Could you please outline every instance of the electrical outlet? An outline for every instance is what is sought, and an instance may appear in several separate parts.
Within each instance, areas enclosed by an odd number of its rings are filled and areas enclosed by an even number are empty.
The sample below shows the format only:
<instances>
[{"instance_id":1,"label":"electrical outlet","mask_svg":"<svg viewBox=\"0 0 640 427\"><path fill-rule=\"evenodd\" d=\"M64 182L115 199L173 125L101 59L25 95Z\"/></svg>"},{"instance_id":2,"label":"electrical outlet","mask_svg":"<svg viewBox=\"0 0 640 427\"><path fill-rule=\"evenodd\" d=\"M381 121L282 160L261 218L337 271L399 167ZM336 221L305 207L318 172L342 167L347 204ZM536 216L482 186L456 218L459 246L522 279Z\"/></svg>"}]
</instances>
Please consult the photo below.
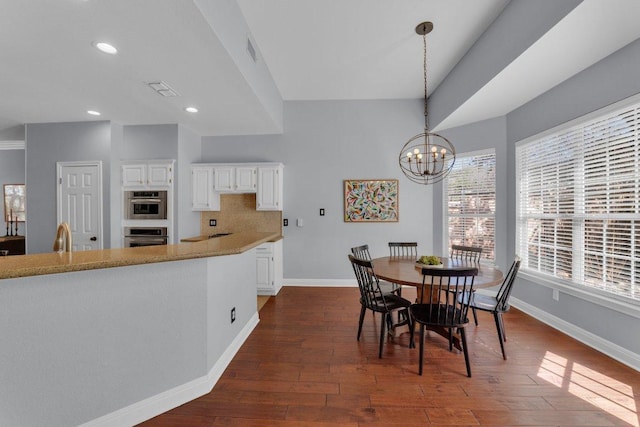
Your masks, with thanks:
<instances>
[{"instance_id":1,"label":"electrical outlet","mask_svg":"<svg viewBox=\"0 0 640 427\"><path fill-rule=\"evenodd\" d=\"M235 323L234 322L236 318L236 309L234 306L231 310L230 316L231 320L231 323Z\"/></svg>"},{"instance_id":2,"label":"electrical outlet","mask_svg":"<svg viewBox=\"0 0 640 427\"><path fill-rule=\"evenodd\" d=\"M213 227L217 226L217 220L215 219L211 219L209 220L209 224L212 228Z\"/></svg>"},{"instance_id":3,"label":"electrical outlet","mask_svg":"<svg viewBox=\"0 0 640 427\"><path fill-rule=\"evenodd\" d=\"M288 219L284 218L286 219L283 219L283 226L286 227L288 226Z\"/></svg>"},{"instance_id":4,"label":"electrical outlet","mask_svg":"<svg viewBox=\"0 0 640 427\"><path fill-rule=\"evenodd\" d=\"M552 296L553 300L555 301L559 301L559 293L558 289L553 289Z\"/></svg>"},{"instance_id":5,"label":"electrical outlet","mask_svg":"<svg viewBox=\"0 0 640 427\"><path fill-rule=\"evenodd\" d=\"M325 210L324 208L320 208L319 212L320 216L324 216L325 214Z\"/></svg>"}]
</instances>

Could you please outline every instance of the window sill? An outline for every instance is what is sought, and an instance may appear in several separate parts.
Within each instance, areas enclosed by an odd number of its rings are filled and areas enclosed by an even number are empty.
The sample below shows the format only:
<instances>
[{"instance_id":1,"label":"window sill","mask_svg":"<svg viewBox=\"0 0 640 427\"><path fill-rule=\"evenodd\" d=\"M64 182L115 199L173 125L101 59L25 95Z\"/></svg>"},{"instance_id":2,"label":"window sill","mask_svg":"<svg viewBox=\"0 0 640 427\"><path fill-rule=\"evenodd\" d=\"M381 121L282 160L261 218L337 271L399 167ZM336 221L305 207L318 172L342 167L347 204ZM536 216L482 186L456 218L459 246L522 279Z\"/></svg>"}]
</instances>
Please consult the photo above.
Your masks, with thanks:
<instances>
[{"instance_id":1,"label":"window sill","mask_svg":"<svg viewBox=\"0 0 640 427\"><path fill-rule=\"evenodd\" d=\"M518 277L558 291L609 309L640 319L640 302L636 302L627 298L606 294L597 290L574 284L569 284L559 279L533 272L528 271L521 269L518 274Z\"/></svg>"}]
</instances>

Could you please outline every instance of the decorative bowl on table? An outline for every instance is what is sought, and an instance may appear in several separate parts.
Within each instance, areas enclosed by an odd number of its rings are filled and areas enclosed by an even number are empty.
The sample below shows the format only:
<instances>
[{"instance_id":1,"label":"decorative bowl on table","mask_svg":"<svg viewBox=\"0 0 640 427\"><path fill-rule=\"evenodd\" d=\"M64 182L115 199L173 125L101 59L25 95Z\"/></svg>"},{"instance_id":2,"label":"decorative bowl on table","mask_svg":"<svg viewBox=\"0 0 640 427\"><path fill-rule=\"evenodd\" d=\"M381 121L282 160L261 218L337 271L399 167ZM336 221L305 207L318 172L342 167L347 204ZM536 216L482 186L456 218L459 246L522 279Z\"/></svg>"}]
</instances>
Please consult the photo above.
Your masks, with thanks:
<instances>
[{"instance_id":1,"label":"decorative bowl on table","mask_svg":"<svg viewBox=\"0 0 640 427\"><path fill-rule=\"evenodd\" d=\"M435 268L442 268L443 264L440 258L436 256L422 256L415 262L415 267L420 269L424 267Z\"/></svg>"}]
</instances>

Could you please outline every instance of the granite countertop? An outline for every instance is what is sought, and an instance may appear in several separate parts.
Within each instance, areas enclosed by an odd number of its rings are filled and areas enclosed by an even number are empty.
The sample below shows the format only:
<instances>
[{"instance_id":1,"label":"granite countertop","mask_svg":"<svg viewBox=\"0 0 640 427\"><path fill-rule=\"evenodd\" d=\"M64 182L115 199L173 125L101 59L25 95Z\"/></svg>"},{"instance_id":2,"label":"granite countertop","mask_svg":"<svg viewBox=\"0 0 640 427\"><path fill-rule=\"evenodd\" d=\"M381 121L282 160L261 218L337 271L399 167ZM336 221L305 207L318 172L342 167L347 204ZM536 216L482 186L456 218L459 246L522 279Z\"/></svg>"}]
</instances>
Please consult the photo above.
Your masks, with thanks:
<instances>
[{"instance_id":1,"label":"granite countertop","mask_svg":"<svg viewBox=\"0 0 640 427\"><path fill-rule=\"evenodd\" d=\"M0 279L14 278L89 270L171 261L239 254L260 245L265 242L281 240L282 236L277 232L239 232L227 236L177 244L115 249L56 253L57 252L28 255L23 255L0 257Z\"/></svg>"},{"instance_id":2,"label":"granite countertop","mask_svg":"<svg viewBox=\"0 0 640 427\"><path fill-rule=\"evenodd\" d=\"M214 240L225 236L216 237L212 239L210 236L206 235L201 235L197 236L191 237L181 239L181 242L199 242L207 240ZM272 239L266 241L273 242L278 241L282 239L284 237L280 234L275 232L276 236ZM230 233L230 235L234 234L236 233Z\"/></svg>"}]
</instances>

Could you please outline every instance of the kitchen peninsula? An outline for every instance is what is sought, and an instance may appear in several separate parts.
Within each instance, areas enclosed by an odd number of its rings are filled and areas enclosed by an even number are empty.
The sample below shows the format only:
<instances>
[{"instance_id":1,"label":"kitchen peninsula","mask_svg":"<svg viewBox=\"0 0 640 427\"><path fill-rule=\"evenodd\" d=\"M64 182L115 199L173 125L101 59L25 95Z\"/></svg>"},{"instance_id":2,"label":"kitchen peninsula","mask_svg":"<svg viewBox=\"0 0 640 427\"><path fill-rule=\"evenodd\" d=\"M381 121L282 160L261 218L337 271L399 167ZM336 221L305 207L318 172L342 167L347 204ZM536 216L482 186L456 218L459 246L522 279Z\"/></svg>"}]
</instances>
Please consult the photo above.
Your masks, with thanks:
<instances>
[{"instance_id":1,"label":"kitchen peninsula","mask_svg":"<svg viewBox=\"0 0 640 427\"><path fill-rule=\"evenodd\" d=\"M54 253L1 257L0 262L0 373L0 425L133 425L208 392L213 386L246 338L257 324L255 247L265 242L280 240L280 233L258 232L242 232L206 241L171 245L66 253Z\"/></svg>"}]
</instances>

